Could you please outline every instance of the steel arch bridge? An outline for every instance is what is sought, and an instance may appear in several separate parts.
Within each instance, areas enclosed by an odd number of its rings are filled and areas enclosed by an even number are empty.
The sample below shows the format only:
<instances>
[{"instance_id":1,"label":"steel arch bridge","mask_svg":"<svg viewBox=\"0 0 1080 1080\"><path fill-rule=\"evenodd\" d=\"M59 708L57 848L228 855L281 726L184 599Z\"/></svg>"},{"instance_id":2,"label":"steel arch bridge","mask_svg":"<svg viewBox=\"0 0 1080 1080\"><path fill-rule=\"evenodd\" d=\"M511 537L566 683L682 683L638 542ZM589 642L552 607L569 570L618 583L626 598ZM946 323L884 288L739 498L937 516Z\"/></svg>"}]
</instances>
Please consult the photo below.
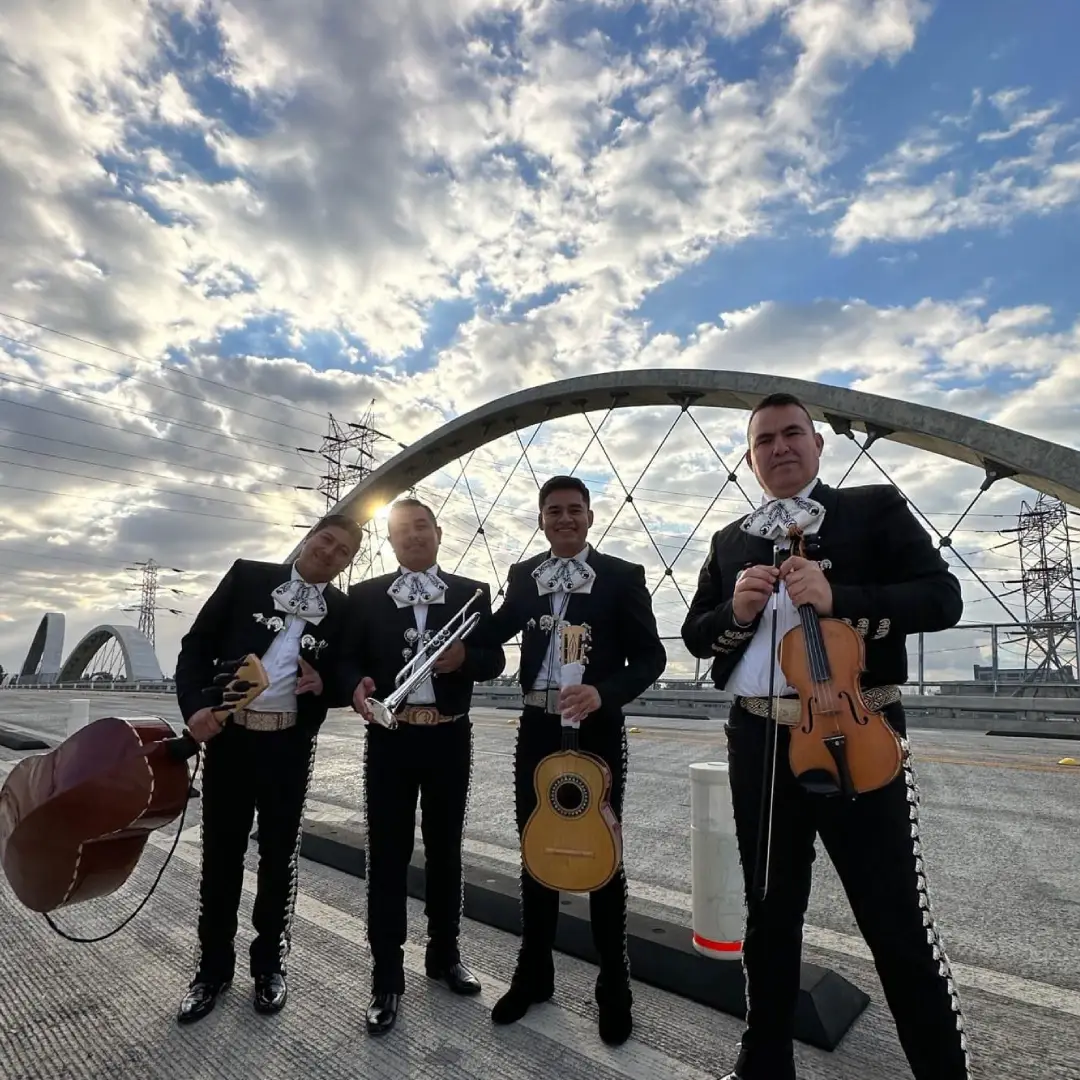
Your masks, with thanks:
<instances>
[{"instance_id":1,"label":"steel arch bridge","mask_svg":"<svg viewBox=\"0 0 1080 1080\"><path fill-rule=\"evenodd\" d=\"M61 667L55 680L61 684L81 681L91 661L101 648L114 640L121 651L128 680L135 682L163 682L164 678L154 648L146 636L136 627L125 624L102 624L89 631L71 651Z\"/></svg>"},{"instance_id":2,"label":"steel arch bridge","mask_svg":"<svg viewBox=\"0 0 1080 1080\"><path fill-rule=\"evenodd\" d=\"M65 629L65 618L62 613L48 612L42 617L18 674L19 680L49 682L54 681L62 666Z\"/></svg>"},{"instance_id":3,"label":"steel arch bridge","mask_svg":"<svg viewBox=\"0 0 1080 1080\"><path fill-rule=\"evenodd\" d=\"M364 524L393 499L432 472L498 438L553 419L604 410L646 406L709 407L751 410L766 395L784 391L800 397L815 420L827 423L840 435L853 438L856 430L865 433L864 448L883 438L976 466L985 472L984 490L1003 477L1061 499L1071 506L1080 507L1080 451L945 410L815 382L756 373L697 369L641 369L592 375L547 384L500 398L451 421L404 450L369 474L331 509ZM297 557L298 544L288 558Z\"/></svg>"},{"instance_id":4,"label":"steel arch bridge","mask_svg":"<svg viewBox=\"0 0 1080 1080\"><path fill-rule=\"evenodd\" d=\"M397 453L341 498L331 509L378 530L377 515L397 496L411 490L431 500L421 483L459 459L464 462L458 480L470 467L477 449L506 438L518 460L512 473L526 460L537 487L540 482L529 458L536 434L548 421L579 416L588 425L587 442L600 444L608 464L599 469L615 478L605 495L619 504L614 514L635 517L649 539L648 563L663 565L652 592L676 590L678 607L688 604L685 555L696 534L730 483L747 502L751 501L736 475L743 462L738 450L727 450L727 462L696 419L698 409L750 410L766 395L781 391L797 395L817 422L826 424L857 454L841 485L862 458L903 493L902 487L874 456L878 446L897 443L977 468L982 478L969 504L940 530L928 516L909 498L910 505L936 539L988 595L983 597L1020 640L1030 633L985 577L952 542L978 501L998 480L1007 479L1080 508L1080 452L973 418L927 406L802 380L755 373L694 369L647 369L604 373L550 383L494 400L453 420ZM623 479L603 444L602 431L614 411L638 408L655 412L658 407L675 408L678 415L646 467L648 472L679 422L695 426L716 464L708 469L723 485L689 536L658 543L639 507L646 488ZM505 575L495 561L514 555L496 539L502 531L524 558L539 530L521 551L509 525L491 517L507 486L504 482L492 503L470 489L471 510L462 515L476 518L455 536L444 527L444 534L462 543L458 568L473 547L488 568L496 596L505 588ZM576 473L590 446L578 456L576 444L559 472ZM612 519L603 530L589 540L601 546L616 522ZM523 519L527 508L519 506L509 512ZM446 569L457 570L450 555ZM378 573L372 562L366 572ZM298 543L288 558L299 554ZM535 522L535 507L527 515ZM536 428L527 438L521 432Z\"/></svg>"}]
</instances>

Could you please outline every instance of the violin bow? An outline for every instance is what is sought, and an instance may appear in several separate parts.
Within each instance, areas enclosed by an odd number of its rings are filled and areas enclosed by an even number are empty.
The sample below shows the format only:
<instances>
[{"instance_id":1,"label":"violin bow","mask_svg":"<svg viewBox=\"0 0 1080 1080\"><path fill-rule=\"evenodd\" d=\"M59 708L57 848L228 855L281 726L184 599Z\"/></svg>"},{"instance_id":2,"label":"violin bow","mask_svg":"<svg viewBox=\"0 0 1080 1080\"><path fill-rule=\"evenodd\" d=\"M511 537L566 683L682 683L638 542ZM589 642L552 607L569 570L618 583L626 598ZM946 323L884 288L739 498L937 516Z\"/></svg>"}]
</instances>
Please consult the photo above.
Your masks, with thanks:
<instances>
[{"instance_id":1,"label":"violin bow","mask_svg":"<svg viewBox=\"0 0 1080 1080\"><path fill-rule=\"evenodd\" d=\"M759 900L764 900L768 890L771 850L776 771L778 758L778 697L776 685L779 578L774 582L771 599L771 636L768 696L770 715L766 728L766 739L763 763L762 789L753 890ZM782 538L773 540L773 566L778 568L782 563L788 550L804 555L804 542L802 531L791 525L786 536L786 547Z\"/></svg>"}]
</instances>

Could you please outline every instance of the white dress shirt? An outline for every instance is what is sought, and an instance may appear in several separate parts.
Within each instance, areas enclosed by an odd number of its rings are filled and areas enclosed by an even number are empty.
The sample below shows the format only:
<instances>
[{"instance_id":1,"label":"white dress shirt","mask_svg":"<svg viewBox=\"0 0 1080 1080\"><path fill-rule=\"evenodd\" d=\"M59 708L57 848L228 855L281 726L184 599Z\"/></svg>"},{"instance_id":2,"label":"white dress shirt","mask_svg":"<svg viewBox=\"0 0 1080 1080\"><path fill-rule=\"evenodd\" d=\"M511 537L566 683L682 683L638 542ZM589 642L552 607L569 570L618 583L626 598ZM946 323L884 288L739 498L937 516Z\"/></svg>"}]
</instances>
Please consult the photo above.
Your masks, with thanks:
<instances>
[{"instance_id":1,"label":"white dress shirt","mask_svg":"<svg viewBox=\"0 0 1080 1080\"><path fill-rule=\"evenodd\" d=\"M271 684L248 708L249 711L264 712L295 712L297 708L297 697L295 689L298 677L297 673L300 650L300 641L308 624L301 616L290 614L284 616L285 626L277 634L261 659ZM304 580L297 570L294 562L292 569L292 580ZM318 583L314 585L321 594L325 591L326 583Z\"/></svg>"},{"instance_id":2,"label":"white dress shirt","mask_svg":"<svg viewBox=\"0 0 1080 1080\"><path fill-rule=\"evenodd\" d=\"M555 623L551 631L548 648L534 683L532 689L544 691L553 688L557 689L561 688L562 651L560 625L568 604L571 593L562 591L550 594L551 598L552 613ZM587 564L591 548L587 545L579 554L570 557ZM592 589L590 581L587 589Z\"/></svg>"},{"instance_id":3,"label":"white dress shirt","mask_svg":"<svg viewBox=\"0 0 1080 1080\"><path fill-rule=\"evenodd\" d=\"M772 638L772 597L767 603L754 635L727 682L725 690L735 696L748 697L766 697L769 693L769 663ZM784 634L802 623L798 611L788 595L785 584L780 582L776 609L777 627L776 632L777 652ZM796 690L787 683L775 654L773 660L775 676L774 693L781 695L796 695ZM819 481L816 477L797 495L807 497ZM764 495L761 501L761 506L772 501L772 496Z\"/></svg>"}]
</instances>

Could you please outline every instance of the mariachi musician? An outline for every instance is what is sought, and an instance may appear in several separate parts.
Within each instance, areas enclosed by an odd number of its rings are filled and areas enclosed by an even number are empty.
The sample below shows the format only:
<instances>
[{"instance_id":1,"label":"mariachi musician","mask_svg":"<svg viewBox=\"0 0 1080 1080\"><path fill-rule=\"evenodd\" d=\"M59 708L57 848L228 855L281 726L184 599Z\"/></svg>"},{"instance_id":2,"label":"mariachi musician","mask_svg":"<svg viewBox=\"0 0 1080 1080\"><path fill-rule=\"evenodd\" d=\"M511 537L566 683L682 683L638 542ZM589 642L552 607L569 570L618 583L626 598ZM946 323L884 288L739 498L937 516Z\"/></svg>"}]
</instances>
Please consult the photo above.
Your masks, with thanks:
<instances>
[{"instance_id":1,"label":"mariachi musician","mask_svg":"<svg viewBox=\"0 0 1080 1080\"><path fill-rule=\"evenodd\" d=\"M666 666L666 651L659 636L642 566L600 553L586 541L594 519L588 488L577 478L559 475L547 481L539 491L539 524L550 546L549 551L510 567L506 597L487 628L478 627L476 633L504 643L517 633L522 633L519 678L525 695L515 752L514 783L517 827L520 836L537 804L533 777L540 759L561 749L562 714L580 720L579 750L599 756L611 771L610 807L621 824L628 755L623 708L658 679ZM632 995L626 945L626 874L622 865L607 884L589 894L592 935L600 959L596 990L601 1038L612 1046L626 1041L632 1030ZM494 1006L491 1019L499 1025L521 1020L531 1004L547 1001L554 992L553 950L559 909L559 893L537 880L521 865L522 943L509 990ZM590 626L591 644L582 684L560 689L560 628L563 623Z\"/></svg>"},{"instance_id":2,"label":"mariachi musician","mask_svg":"<svg viewBox=\"0 0 1080 1080\"><path fill-rule=\"evenodd\" d=\"M261 1013L279 1012L287 1000L286 963L291 943L303 809L316 751L317 734L329 708L347 705L349 696L334 682L347 605L345 595L330 583L354 558L363 536L355 521L334 514L319 521L308 535L295 562L280 564L237 559L201 609L181 643L175 677L178 702L189 733L205 745L202 809L202 865L199 889L199 958L196 972L178 1011L179 1023L192 1023L209 1013L234 976L234 941L248 839L256 809L260 820L258 883L252 918L256 936L250 947L250 970L255 982L254 1008ZM205 693L218 671L218 660L259 655L271 684L253 702L222 725Z\"/></svg>"},{"instance_id":3,"label":"mariachi musician","mask_svg":"<svg viewBox=\"0 0 1080 1080\"><path fill-rule=\"evenodd\" d=\"M714 685L735 695L726 727L731 792L748 905L744 944L749 1016L735 1070L725 1080L794 1080L793 1022L799 988L802 925L809 898L816 835L820 834L871 951L904 1049L916 1080L968 1080L967 1041L954 980L930 906L918 829L919 796L910 763L899 687L907 680L906 635L955 627L963 611L960 586L894 486L880 485L834 489L817 479L823 442L803 404L789 394L773 394L761 400L749 419L747 460L766 495L759 509L715 534L681 635L692 655L712 659ZM797 780L790 763L791 728L779 723L776 729L769 871L764 898L755 886L768 726L796 693L771 654L774 599L779 643L785 632L801 625L797 607L810 604L819 616L847 621L864 640L866 669L861 685L867 708L881 711L899 739L900 773L884 786L849 797L808 792ZM777 523L802 532L805 555L787 553L776 560L769 536ZM777 700L771 713L770 672Z\"/></svg>"},{"instance_id":4,"label":"mariachi musician","mask_svg":"<svg viewBox=\"0 0 1080 1080\"><path fill-rule=\"evenodd\" d=\"M373 960L371 1000L365 1017L371 1035L385 1034L394 1026L405 985L403 948L407 930L407 872L414 847L416 807L419 795L425 856L428 976L463 996L479 993L482 985L461 961L458 938L462 905L462 845L472 768L472 726L469 714L474 683L498 677L506 662L499 644L477 645L470 634L468 641L459 637L436 659L433 672L408 695L392 729L370 721L366 729L364 763L367 846L368 938ZM479 616L473 634L491 614L490 587L444 570L437 563L442 534L431 508L415 498L401 498L392 505L388 521L389 540L399 564L399 572L371 578L349 589L349 634L343 660L346 684L354 689L353 708L371 721L368 696L383 702L395 690L398 673L417 672L425 657L436 654L439 630L448 638L464 624L463 609Z\"/></svg>"}]
</instances>

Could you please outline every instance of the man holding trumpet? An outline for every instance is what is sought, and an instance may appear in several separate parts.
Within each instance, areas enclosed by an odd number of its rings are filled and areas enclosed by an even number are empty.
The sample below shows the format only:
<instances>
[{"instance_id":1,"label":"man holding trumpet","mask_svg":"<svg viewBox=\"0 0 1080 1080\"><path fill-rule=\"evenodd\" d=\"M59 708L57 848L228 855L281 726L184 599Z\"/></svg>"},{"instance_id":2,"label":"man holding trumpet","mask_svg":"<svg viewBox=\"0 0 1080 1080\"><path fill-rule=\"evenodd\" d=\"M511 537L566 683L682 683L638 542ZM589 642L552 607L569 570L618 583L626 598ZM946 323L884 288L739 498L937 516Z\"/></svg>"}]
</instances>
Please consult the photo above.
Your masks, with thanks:
<instances>
[{"instance_id":1,"label":"man holding trumpet","mask_svg":"<svg viewBox=\"0 0 1080 1080\"><path fill-rule=\"evenodd\" d=\"M407 874L414 846L416 805L419 796L426 866L427 974L460 994L478 994L482 986L461 962L458 944L462 898L462 840L472 767L472 733L469 712L474 682L497 678L505 666L504 650L498 645L477 646L463 640L474 626L492 613L489 586L442 570L437 563L442 533L430 508L414 498L402 498L391 507L388 536L400 571L363 581L349 589L348 635L343 652L346 685L353 687L352 707L368 721L364 757L368 941L372 955L372 998L365 1017L369 1034L384 1034L394 1026L405 985L403 948L407 932Z\"/></svg>"}]
</instances>

